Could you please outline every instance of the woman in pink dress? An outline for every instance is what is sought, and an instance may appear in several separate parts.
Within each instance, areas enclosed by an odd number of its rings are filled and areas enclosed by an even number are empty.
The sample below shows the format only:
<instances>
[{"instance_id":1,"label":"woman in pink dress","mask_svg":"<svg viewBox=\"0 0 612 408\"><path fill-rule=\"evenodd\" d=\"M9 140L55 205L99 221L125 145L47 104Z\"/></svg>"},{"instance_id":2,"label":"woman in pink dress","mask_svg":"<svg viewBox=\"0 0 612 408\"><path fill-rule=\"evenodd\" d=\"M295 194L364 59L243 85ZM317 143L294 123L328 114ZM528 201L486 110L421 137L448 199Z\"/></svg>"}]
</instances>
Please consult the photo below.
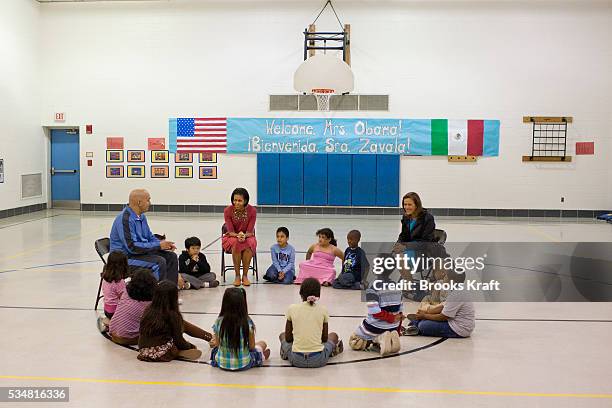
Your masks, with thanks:
<instances>
[{"instance_id":1,"label":"woman in pink dress","mask_svg":"<svg viewBox=\"0 0 612 408\"><path fill-rule=\"evenodd\" d=\"M306 256L306 261L299 263L299 273L294 283L301 284L307 278L315 278L324 286L330 286L333 281L336 277L336 271L334 267L334 261L337 256L343 262L344 255L341 250L336 247L337 243L332 230L328 228L324 228L317 231L318 243L311 245Z\"/></svg>"},{"instance_id":2,"label":"woman in pink dress","mask_svg":"<svg viewBox=\"0 0 612 408\"><path fill-rule=\"evenodd\" d=\"M222 239L222 245L225 251L232 253L232 258L235 272L235 276L234 286L249 286L250 282L248 278L248 269L256 249L257 243L255 236L256 208L248 204L249 200L249 195L247 190L243 188L237 188L232 192L231 199L232 205L225 208L224 213L225 225L227 230ZM241 280L240 276L240 266L241 262L243 271Z\"/></svg>"}]
</instances>

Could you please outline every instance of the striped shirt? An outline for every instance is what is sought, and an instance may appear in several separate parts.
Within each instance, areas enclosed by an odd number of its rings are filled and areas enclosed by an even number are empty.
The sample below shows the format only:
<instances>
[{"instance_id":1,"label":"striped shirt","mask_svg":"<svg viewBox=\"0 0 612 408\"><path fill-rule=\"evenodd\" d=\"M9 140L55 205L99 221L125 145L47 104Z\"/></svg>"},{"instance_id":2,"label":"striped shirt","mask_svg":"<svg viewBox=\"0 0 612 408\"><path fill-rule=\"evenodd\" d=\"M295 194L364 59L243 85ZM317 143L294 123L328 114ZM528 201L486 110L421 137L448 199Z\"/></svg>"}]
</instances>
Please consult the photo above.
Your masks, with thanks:
<instances>
[{"instance_id":1,"label":"striped shirt","mask_svg":"<svg viewBox=\"0 0 612 408\"><path fill-rule=\"evenodd\" d=\"M110 313L115 313L119 301L126 290L126 285L124 280L120 278L120 280L113 282L102 281L102 290L104 297L104 311Z\"/></svg>"},{"instance_id":2,"label":"striped shirt","mask_svg":"<svg viewBox=\"0 0 612 408\"><path fill-rule=\"evenodd\" d=\"M389 322L375 317L375 315L383 311L394 315L396 315L403 311L402 296L402 292L397 290L377 291L371 287L365 291L368 310L368 315L363 321L360 328L364 333L370 335L367 337L374 337L387 331L391 331L398 328L400 322Z\"/></svg>"},{"instance_id":3,"label":"striped shirt","mask_svg":"<svg viewBox=\"0 0 612 408\"><path fill-rule=\"evenodd\" d=\"M138 301L130 298L127 292L120 300L116 310L110 322L109 328L109 332L114 335L119 337L132 339L139 338L140 322L145 310L151 303L151 301Z\"/></svg>"},{"instance_id":4,"label":"striped shirt","mask_svg":"<svg viewBox=\"0 0 612 408\"><path fill-rule=\"evenodd\" d=\"M215 322L212 328L216 336L219 340L218 352L215 356L216 365L223 369L230 370L238 370L248 366L251 362L251 358L249 346L249 341L248 336L246 339L241 333L240 346L238 353L230 348L226 339L221 339L219 334L223 317L219 317ZM254 324L250 318L248 318L249 331L253 333L255 329Z\"/></svg>"}]
</instances>

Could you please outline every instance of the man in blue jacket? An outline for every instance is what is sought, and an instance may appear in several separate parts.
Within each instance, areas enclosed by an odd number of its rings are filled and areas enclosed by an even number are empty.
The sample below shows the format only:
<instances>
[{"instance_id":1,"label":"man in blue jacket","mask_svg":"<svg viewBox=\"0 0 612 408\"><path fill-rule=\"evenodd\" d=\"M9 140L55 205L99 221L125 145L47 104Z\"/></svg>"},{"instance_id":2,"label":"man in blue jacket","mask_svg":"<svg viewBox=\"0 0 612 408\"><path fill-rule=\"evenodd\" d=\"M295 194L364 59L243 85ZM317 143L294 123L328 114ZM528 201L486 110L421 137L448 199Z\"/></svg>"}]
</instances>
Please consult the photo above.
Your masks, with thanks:
<instances>
[{"instance_id":1,"label":"man in blue jacket","mask_svg":"<svg viewBox=\"0 0 612 408\"><path fill-rule=\"evenodd\" d=\"M127 255L130 269L143 268L150 269L158 280L167 280L178 283L178 264L177 255L173 252L176 248L173 242L159 239L152 233L148 225L145 213L150 208L150 194L144 189L132 190L129 196L129 203L116 218L113 223L110 235L110 251L119 250Z\"/></svg>"}]
</instances>

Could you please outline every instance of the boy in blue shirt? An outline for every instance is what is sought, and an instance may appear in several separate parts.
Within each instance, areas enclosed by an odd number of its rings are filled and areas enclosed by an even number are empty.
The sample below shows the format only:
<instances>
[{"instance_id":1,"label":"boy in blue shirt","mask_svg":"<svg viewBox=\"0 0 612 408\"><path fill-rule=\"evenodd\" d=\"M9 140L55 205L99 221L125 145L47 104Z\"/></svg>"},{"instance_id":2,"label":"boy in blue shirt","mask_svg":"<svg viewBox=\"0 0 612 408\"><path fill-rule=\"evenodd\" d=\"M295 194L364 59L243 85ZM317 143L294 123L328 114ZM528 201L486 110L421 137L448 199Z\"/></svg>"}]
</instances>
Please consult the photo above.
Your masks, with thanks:
<instances>
[{"instance_id":1,"label":"boy in blue shirt","mask_svg":"<svg viewBox=\"0 0 612 408\"><path fill-rule=\"evenodd\" d=\"M337 279L335 279L332 285L334 289L352 289L357 290L362 289L362 280L365 276L370 266L364 251L358 246L361 238L361 233L357 230L352 230L348 232L347 237L348 248L345 250L344 257L343 267L341 272Z\"/></svg>"},{"instance_id":2,"label":"boy in blue shirt","mask_svg":"<svg viewBox=\"0 0 612 408\"><path fill-rule=\"evenodd\" d=\"M268 269L263 278L267 281L273 283L292 284L295 278L295 249L288 242L289 232L286 227L279 227L276 232L277 244L275 244L270 248L271 252L272 264Z\"/></svg>"}]
</instances>

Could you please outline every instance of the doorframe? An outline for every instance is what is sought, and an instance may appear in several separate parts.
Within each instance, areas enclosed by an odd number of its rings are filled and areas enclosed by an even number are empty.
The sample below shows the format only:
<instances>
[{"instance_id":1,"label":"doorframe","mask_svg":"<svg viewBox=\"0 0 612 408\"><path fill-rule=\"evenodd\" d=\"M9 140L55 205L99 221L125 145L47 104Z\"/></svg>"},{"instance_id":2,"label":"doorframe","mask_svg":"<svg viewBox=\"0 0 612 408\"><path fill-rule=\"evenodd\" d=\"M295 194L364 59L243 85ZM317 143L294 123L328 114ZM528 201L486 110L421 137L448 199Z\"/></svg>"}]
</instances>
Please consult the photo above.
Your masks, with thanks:
<instances>
[{"instance_id":1,"label":"doorframe","mask_svg":"<svg viewBox=\"0 0 612 408\"><path fill-rule=\"evenodd\" d=\"M79 144L79 164L81 160L81 131L80 126L76 125L72 126L63 124L59 125L43 126L43 131L46 138L45 144L46 166L45 178L46 176L47 194L46 200L47 202L47 208L53 208L52 192L51 185L51 133L52 130L74 130L78 132L77 136ZM81 172L79 172L79 184L81 184Z\"/></svg>"}]
</instances>

